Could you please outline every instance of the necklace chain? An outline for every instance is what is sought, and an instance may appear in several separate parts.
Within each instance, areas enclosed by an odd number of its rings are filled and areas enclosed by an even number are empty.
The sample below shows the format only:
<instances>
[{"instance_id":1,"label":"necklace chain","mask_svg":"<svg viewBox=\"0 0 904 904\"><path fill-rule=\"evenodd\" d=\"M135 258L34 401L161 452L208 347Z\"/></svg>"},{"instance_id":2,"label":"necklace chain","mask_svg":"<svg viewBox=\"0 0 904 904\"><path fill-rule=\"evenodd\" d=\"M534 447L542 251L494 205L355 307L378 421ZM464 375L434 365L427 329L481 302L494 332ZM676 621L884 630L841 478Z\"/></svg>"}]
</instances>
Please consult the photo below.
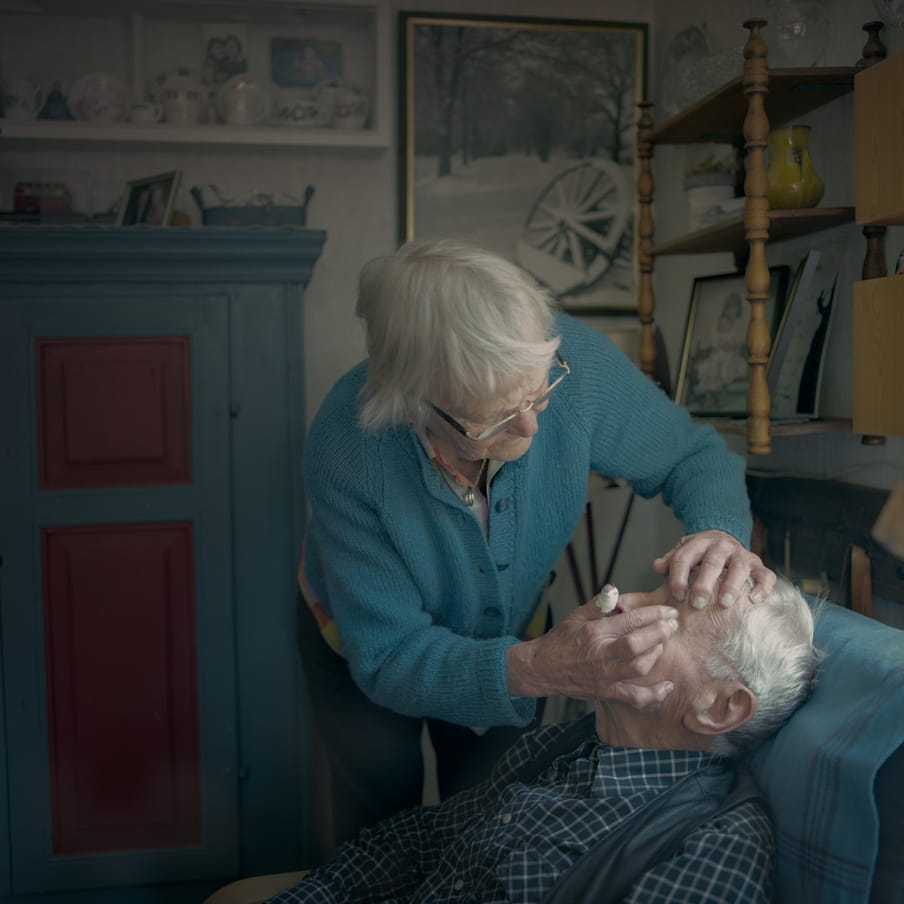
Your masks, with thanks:
<instances>
[{"instance_id":1,"label":"necklace chain","mask_svg":"<svg viewBox=\"0 0 904 904\"><path fill-rule=\"evenodd\" d=\"M488 468L488 458L484 458L476 478L471 485L466 488L464 496L464 502L469 507L473 506L475 501L475 487L478 487L483 480Z\"/></svg>"}]
</instances>

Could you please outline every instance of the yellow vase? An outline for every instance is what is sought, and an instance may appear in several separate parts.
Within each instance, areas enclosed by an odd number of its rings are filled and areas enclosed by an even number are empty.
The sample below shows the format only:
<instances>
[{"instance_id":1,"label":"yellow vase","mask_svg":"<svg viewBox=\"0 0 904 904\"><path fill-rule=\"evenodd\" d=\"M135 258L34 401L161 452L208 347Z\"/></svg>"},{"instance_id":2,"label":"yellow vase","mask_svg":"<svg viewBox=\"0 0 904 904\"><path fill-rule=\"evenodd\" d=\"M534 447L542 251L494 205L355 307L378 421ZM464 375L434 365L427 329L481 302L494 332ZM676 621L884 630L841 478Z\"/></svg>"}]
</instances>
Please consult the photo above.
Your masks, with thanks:
<instances>
[{"instance_id":1,"label":"yellow vase","mask_svg":"<svg viewBox=\"0 0 904 904\"><path fill-rule=\"evenodd\" d=\"M808 208L816 206L823 196L825 185L813 168L808 145L810 126L797 125L772 130L768 140L769 155L768 176L768 198L771 209L789 209Z\"/></svg>"}]
</instances>

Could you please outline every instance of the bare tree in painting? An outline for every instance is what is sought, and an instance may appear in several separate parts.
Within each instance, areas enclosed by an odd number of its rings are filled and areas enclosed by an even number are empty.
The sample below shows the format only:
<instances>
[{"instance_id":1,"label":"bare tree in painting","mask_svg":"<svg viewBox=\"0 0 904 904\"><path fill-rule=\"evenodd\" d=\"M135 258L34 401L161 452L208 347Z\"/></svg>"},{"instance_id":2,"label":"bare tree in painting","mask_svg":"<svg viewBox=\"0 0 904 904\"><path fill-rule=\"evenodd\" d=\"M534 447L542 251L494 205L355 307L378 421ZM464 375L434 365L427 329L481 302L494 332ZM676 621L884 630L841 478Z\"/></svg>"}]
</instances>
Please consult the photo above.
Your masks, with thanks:
<instances>
[{"instance_id":1,"label":"bare tree in painting","mask_svg":"<svg viewBox=\"0 0 904 904\"><path fill-rule=\"evenodd\" d=\"M457 107L461 99L463 84L467 68L482 56L500 53L515 37L506 30L469 28L462 26L429 25L415 28L416 52L416 65L426 63L432 78L417 83L430 87L431 105L437 113L434 123L437 136L437 176L450 174L454 142L453 126Z\"/></svg>"},{"instance_id":2,"label":"bare tree in painting","mask_svg":"<svg viewBox=\"0 0 904 904\"><path fill-rule=\"evenodd\" d=\"M451 174L455 151L461 151L463 164L482 154L505 154L518 147L529 151L545 161L557 144L576 156L602 155L619 162L632 152L628 134L633 126L636 83L636 38L623 32L573 28L505 28L473 24L463 25L416 25L415 30L416 99L415 144L418 154L435 153L438 177Z\"/></svg>"}]
</instances>

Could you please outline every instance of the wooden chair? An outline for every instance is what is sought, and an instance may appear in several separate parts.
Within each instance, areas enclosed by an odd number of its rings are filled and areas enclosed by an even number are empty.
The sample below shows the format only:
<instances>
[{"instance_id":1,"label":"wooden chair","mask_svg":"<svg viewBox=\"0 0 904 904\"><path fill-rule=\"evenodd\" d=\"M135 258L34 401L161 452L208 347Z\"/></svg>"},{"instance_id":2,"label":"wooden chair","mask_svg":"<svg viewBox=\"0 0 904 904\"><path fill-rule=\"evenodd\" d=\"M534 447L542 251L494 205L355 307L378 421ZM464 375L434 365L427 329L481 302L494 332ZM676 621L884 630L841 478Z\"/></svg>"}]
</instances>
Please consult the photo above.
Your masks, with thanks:
<instances>
[{"instance_id":1,"label":"wooden chair","mask_svg":"<svg viewBox=\"0 0 904 904\"><path fill-rule=\"evenodd\" d=\"M259 904L274 895L292 886L301 880L307 871L290 872L245 878L233 882L219 889L205 900L203 904Z\"/></svg>"}]
</instances>

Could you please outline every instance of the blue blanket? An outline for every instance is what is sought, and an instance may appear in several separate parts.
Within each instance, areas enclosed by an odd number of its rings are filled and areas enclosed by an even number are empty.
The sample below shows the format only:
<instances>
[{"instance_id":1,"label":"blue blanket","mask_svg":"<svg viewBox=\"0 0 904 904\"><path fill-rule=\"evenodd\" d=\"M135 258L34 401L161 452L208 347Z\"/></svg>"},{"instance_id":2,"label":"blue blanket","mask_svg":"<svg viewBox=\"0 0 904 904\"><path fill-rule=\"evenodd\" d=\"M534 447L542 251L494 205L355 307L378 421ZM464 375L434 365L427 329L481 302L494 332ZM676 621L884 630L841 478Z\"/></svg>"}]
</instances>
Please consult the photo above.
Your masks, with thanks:
<instances>
[{"instance_id":1,"label":"blue blanket","mask_svg":"<svg viewBox=\"0 0 904 904\"><path fill-rule=\"evenodd\" d=\"M752 766L773 810L777 843L776 904L864 904L868 901L879 844L879 818L872 791L878 769L904 741L904 633L834 605L826 603L816 625L816 645L827 654L811 697L769 744L756 753Z\"/></svg>"}]
</instances>

